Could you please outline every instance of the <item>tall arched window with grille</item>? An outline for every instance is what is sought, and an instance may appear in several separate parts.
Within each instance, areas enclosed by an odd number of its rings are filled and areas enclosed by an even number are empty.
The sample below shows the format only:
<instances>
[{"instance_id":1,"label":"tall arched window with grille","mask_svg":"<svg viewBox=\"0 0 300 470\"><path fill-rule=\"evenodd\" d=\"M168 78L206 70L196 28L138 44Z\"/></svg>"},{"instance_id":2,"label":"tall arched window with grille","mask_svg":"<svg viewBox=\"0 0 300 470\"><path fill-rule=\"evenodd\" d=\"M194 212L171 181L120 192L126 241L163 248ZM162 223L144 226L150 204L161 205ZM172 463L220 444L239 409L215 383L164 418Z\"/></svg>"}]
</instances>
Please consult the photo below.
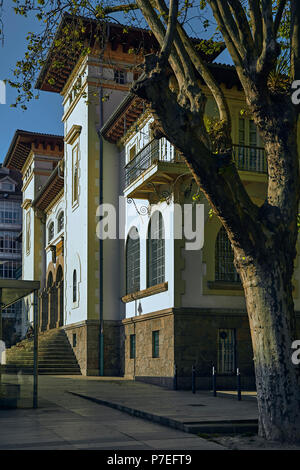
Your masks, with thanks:
<instances>
[{"instance_id":1,"label":"tall arched window with grille","mask_svg":"<svg viewBox=\"0 0 300 470\"><path fill-rule=\"evenodd\" d=\"M49 244L54 237L54 222L51 222L48 228L48 242Z\"/></svg>"},{"instance_id":2,"label":"tall arched window with grille","mask_svg":"<svg viewBox=\"0 0 300 470\"><path fill-rule=\"evenodd\" d=\"M147 286L150 287L161 283L165 281L165 238L163 218L161 212L157 211L152 214L150 221L148 229L147 250Z\"/></svg>"},{"instance_id":3,"label":"tall arched window with grille","mask_svg":"<svg viewBox=\"0 0 300 470\"><path fill-rule=\"evenodd\" d=\"M129 232L127 239L126 248L126 290L127 294L139 291L140 289L140 240L139 233L136 227L132 227Z\"/></svg>"},{"instance_id":4,"label":"tall arched window with grille","mask_svg":"<svg viewBox=\"0 0 300 470\"><path fill-rule=\"evenodd\" d=\"M216 240L215 251L215 280L218 281L236 282L240 282L240 279L233 262L234 258L233 252L230 241L228 238L225 228L221 227Z\"/></svg>"},{"instance_id":5,"label":"tall arched window with grille","mask_svg":"<svg viewBox=\"0 0 300 470\"><path fill-rule=\"evenodd\" d=\"M63 231L64 225L64 213L65 212L61 211L58 216L57 221L57 229L59 233L62 229Z\"/></svg>"}]
</instances>

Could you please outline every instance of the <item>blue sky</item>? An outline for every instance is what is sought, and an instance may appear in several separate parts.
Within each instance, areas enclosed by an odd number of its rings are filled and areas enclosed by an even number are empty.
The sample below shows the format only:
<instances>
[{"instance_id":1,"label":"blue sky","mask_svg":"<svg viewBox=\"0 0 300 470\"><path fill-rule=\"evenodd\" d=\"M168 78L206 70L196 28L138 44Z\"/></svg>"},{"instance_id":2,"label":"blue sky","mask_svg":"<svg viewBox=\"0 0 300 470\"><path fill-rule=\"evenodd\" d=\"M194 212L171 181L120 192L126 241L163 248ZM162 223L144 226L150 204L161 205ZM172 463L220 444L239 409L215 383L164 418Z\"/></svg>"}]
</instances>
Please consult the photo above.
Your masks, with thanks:
<instances>
[{"instance_id":1,"label":"blue sky","mask_svg":"<svg viewBox=\"0 0 300 470\"><path fill-rule=\"evenodd\" d=\"M7 85L6 90L6 104L0 104L0 163L4 160L6 154L16 129L20 129L37 132L57 134L63 135L63 126L61 121L62 113L62 98L59 94L41 91L39 100L33 99L27 105L28 110L24 111L10 106L15 101L16 93L11 87ZM13 3L11 0L4 0L3 14L5 39L3 47L0 43L0 80L13 77L13 72L17 60L22 59L26 49L26 36L29 31L37 31L39 27L39 22L33 17L29 18L25 18L15 14L12 7ZM223 53L218 57L217 61L228 63L228 55Z\"/></svg>"},{"instance_id":2,"label":"blue sky","mask_svg":"<svg viewBox=\"0 0 300 470\"><path fill-rule=\"evenodd\" d=\"M14 101L16 95L14 90L7 85L6 88L6 104L0 104L0 163L4 159L13 136L16 129L20 129L32 131L59 134L63 134L63 126L61 121L62 113L62 98L59 94L40 91L40 97L37 101L35 99L28 103L28 109L25 111L18 109L9 107ZM16 61L22 58L26 48L26 42L25 38L28 31L35 31L38 27L38 21L33 19L27 19L13 13L11 0L4 0L4 32L5 36L3 48L0 43L0 80L12 77L12 71L15 67Z\"/></svg>"}]
</instances>

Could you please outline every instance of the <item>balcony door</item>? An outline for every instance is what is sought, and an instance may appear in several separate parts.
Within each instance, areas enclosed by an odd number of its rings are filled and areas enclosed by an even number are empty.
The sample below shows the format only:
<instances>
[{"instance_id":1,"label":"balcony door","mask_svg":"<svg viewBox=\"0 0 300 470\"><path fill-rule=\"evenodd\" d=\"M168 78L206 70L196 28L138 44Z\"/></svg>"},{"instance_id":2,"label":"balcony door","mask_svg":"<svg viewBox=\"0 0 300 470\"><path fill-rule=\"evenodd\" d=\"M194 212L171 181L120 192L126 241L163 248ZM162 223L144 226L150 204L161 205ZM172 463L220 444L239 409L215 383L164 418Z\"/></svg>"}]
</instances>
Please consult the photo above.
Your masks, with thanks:
<instances>
[{"instance_id":1,"label":"balcony door","mask_svg":"<svg viewBox=\"0 0 300 470\"><path fill-rule=\"evenodd\" d=\"M255 125L253 120L246 118L239 117L239 145L238 160L239 169L250 171L261 171L263 163L264 153L261 149L262 147L262 142Z\"/></svg>"}]
</instances>

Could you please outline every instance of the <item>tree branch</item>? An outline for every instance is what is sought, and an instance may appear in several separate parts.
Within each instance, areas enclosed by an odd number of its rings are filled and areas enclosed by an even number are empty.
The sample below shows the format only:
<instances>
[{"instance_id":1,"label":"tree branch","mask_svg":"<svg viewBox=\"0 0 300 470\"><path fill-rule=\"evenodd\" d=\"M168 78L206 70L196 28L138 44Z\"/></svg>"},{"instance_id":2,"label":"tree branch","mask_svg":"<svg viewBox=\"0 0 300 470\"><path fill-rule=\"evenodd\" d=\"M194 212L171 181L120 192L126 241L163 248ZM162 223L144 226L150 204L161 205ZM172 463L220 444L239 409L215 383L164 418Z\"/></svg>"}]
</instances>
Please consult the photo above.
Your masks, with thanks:
<instances>
[{"instance_id":1,"label":"tree branch","mask_svg":"<svg viewBox=\"0 0 300 470\"><path fill-rule=\"evenodd\" d=\"M291 60L292 76L294 80L300 79L300 6L299 1L295 0L291 0L291 34L290 32L291 40Z\"/></svg>"},{"instance_id":2,"label":"tree branch","mask_svg":"<svg viewBox=\"0 0 300 470\"><path fill-rule=\"evenodd\" d=\"M173 43L174 35L176 28L178 9L178 0L170 0L170 2L168 22L166 34L160 53L160 60L166 62L168 59L171 51L171 47Z\"/></svg>"},{"instance_id":3,"label":"tree branch","mask_svg":"<svg viewBox=\"0 0 300 470\"><path fill-rule=\"evenodd\" d=\"M247 52L247 56L249 57L251 52L253 57L254 47L254 43L251 31L247 17L244 9L240 1L236 0L228 0L229 5L233 12L235 17L235 22L237 26L238 31L241 42L244 48Z\"/></svg>"},{"instance_id":4,"label":"tree branch","mask_svg":"<svg viewBox=\"0 0 300 470\"><path fill-rule=\"evenodd\" d=\"M252 25L252 32L254 40L255 47L256 49L257 55L258 57L261 53L262 47L262 16L260 8L260 4L259 0L249 0L249 9L250 17Z\"/></svg>"},{"instance_id":5,"label":"tree branch","mask_svg":"<svg viewBox=\"0 0 300 470\"><path fill-rule=\"evenodd\" d=\"M154 9L151 4L149 0L137 0L137 4L149 25L150 28L162 48L166 34L165 28L162 23ZM171 46L171 51L169 56L169 60L170 64L179 84L183 84L185 81L185 77L183 67L174 46Z\"/></svg>"},{"instance_id":6,"label":"tree branch","mask_svg":"<svg viewBox=\"0 0 300 470\"><path fill-rule=\"evenodd\" d=\"M276 16L274 22L274 34L276 38L278 31L278 29L279 29L283 13L287 3L287 0L278 0L278 4Z\"/></svg>"},{"instance_id":7,"label":"tree branch","mask_svg":"<svg viewBox=\"0 0 300 470\"><path fill-rule=\"evenodd\" d=\"M195 49L193 45L181 25L177 24L177 30L184 46L194 65L196 69L203 79L206 84L210 90L216 102L218 107L220 120L224 122L224 127L227 127L227 131L230 136L231 132L231 118L228 103L219 84L215 79L211 72L205 63Z\"/></svg>"},{"instance_id":8,"label":"tree branch","mask_svg":"<svg viewBox=\"0 0 300 470\"><path fill-rule=\"evenodd\" d=\"M208 0L208 2L211 7L214 16L216 20L225 41L227 47L234 62L236 66L241 68L243 67L241 54L236 46L235 42L231 36L230 32L227 28L227 18L223 18L223 17L219 8L219 4L218 0Z\"/></svg>"},{"instance_id":9,"label":"tree branch","mask_svg":"<svg viewBox=\"0 0 300 470\"><path fill-rule=\"evenodd\" d=\"M262 4L262 13L263 35L263 42L261 55L259 56L256 67L256 73L265 79L274 66L276 60L277 60L280 50L280 48L276 41L276 34L274 34L274 27L272 5L272 0L261 0Z\"/></svg>"}]
</instances>

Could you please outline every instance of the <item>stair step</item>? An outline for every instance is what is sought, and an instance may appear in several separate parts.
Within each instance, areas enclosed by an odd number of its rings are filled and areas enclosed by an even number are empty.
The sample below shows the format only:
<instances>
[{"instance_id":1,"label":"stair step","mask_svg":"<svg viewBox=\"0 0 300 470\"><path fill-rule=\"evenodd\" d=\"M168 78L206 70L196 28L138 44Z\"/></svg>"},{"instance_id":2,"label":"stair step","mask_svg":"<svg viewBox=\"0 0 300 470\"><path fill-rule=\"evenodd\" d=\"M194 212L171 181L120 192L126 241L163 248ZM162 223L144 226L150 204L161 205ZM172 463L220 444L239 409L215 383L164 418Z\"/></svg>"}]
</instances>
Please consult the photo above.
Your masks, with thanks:
<instances>
[{"instance_id":1,"label":"stair step","mask_svg":"<svg viewBox=\"0 0 300 470\"><path fill-rule=\"evenodd\" d=\"M72 374L81 375L81 371L76 359L75 355L64 330L50 330L39 334L38 349L38 364L39 374ZM33 369L33 354L34 344L32 338L24 340L6 351L7 372L13 372L32 373Z\"/></svg>"}]
</instances>

